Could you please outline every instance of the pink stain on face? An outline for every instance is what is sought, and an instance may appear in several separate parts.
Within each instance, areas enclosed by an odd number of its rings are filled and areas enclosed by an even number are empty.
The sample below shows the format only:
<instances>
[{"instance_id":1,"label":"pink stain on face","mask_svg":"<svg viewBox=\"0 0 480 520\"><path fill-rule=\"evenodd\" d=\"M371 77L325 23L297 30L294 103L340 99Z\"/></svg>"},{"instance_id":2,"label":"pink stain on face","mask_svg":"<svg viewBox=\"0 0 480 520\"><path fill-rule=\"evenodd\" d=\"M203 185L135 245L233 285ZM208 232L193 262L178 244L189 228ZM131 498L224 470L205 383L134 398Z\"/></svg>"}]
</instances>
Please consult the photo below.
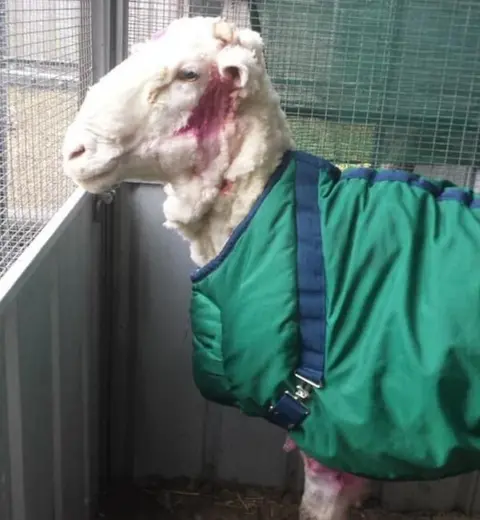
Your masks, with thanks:
<instances>
[{"instance_id":1,"label":"pink stain on face","mask_svg":"<svg viewBox=\"0 0 480 520\"><path fill-rule=\"evenodd\" d=\"M233 79L221 77L217 70L213 69L211 72L209 81L205 90L200 99L198 104L192 111L185 126L181 128L174 134L176 137L190 135L195 137L198 145L196 172L200 173L206 169L210 163L220 152L219 134L226 124L232 120L234 109L234 101L232 95L234 91Z\"/></svg>"},{"instance_id":2,"label":"pink stain on face","mask_svg":"<svg viewBox=\"0 0 480 520\"><path fill-rule=\"evenodd\" d=\"M199 101L198 105L194 108L189 117L186 125L177 132L175 135L194 134L200 142L217 133L225 124L230 117L233 106L232 97L232 93L234 89L233 80L221 77L217 71L213 70L210 75L210 79L204 92Z\"/></svg>"}]
</instances>

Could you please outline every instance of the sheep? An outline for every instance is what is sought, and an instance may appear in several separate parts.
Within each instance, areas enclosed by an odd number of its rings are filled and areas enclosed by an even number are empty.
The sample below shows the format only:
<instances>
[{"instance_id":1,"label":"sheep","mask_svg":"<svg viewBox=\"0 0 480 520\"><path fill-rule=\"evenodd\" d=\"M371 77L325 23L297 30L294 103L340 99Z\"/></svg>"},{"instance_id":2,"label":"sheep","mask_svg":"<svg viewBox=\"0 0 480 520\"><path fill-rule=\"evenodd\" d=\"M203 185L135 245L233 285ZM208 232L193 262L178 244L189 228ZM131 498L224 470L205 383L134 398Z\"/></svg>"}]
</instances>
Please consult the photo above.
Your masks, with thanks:
<instances>
[{"instance_id":1,"label":"sheep","mask_svg":"<svg viewBox=\"0 0 480 520\"><path fill-rule=\"evenodd\" d=\"M166 196L163 206L166 227L179 233L189 244L190 256L200 269L194 277L197 281L225 258L225 250L238 230L273 183L273 178L296 147L278 96L266 72L262 39L256 31L240 29L220 18L197 17L177 19L150 40L135 47L129 57L92 86L65 136L62 153L65 174L90 193L101 193L127 180L162 183ZM340 382L345 375L370 366L372 382L364 375L342 389L338 396L294 371L301 383L269 408L270 420L279 422L277 406L283 398L298 411L299 403L311 397L323 413L326 406L337 422L329 430L317 426L300 405L308 437L287 423L290 437L284 448L290 450L315 441L316 435L326 434L321 463L302 450L306 480L299 513L303 520L337 520L345 518L350 507L368 497L369 477L419 476L426 478L472 470L480 466L476 429L479 415L478 402L472 398L462 408L444 400L447 394L463 397L453 365L441 365L437 376L427 352L417 353L420 320L411 321L411 328L396 335L395 304L392 312L376 315L388 323L374 323L371 332L382 348L378 362L371 355L370 343L363 344L363 358L357 363L342 366L341 345L336 343L337 365L328 367L330 379L335 371ZM412 269L414 252L425 244L424 236L456 221L468 227L464 250L432 235L431 244L440 251L441 261L451 261L457 274L473 272L477 220L472 210L480 207L479 200L447 183L435 183L406 172L383 173L363 168L344 175L327 160L306 158L306 162L318 164L329 183L326 193L352 193L346 205L328 203L353 238L345 238L344 247L360 247L372 226L363 214L374 210L369 202L382 193L416 205L408 210L399 205L395 220L391 217L395 201L385 204L375 243L366 253L364 265L384 257L383 273L391 272L401 256L404 265L396 270L397 278ZM439 285L429 281L427 300L417 306L429 325L427 333L441 343L433 349L449 358L451 345L462 345L455 353L461 357L463 374L477 362L475 346L479 344L475 326L459 328L458 294L448 298L436 294ZM443 314L453 313L452 326L445 331L453 336L442 343L441 334L446 320L437 322L432 313L441 300ZM476 302L477 280L471 278L461 297L465 309ZM405 282L395 286L407 311L411 312L413 286ZM425 231L411 213L430 211L437 228ZM350 344L363 330L339 326L345 313L336 314L336 335L344 330ZM336 297L347 308L360 293L351 287ZM458 416L460 435L434 436L446 430ZM378 417L382 418L380 435L363 431ZM355 283L361 285L375 271L355 272ZM418 409L423 393L430 401L426 410ZM369 411L356 409L365 396L370 406ZM418 400L403 393L419 386ZM347 433L340 408L350 413ZM474 397L479 377L468 380ZM356 241L353 227L367 225ZM387 376L394 370L400 383L392 383ZM351 269L343 268L340 283L350 275ZM325 460L336 460L335 466L343 471L327 467ZM455 286L455 278L446 277L447 289ZM338 251L329 246L330 255L340 260ZM355 308L366 310L365 300L358 301ZM259 405L250 413L261 416L263 408ZM463 206L447 204L442 201L459 200ZM376 300L368 307L383 310ZM389 405L375 406L380 397ZM459 333L468 334L463 345ZM382 292L393 301L388 288ZM205 326L197 320L193 328ZM424 259L418 265L428 269ZM464 409L465 420L457 414ZM402 362L386 363L391 358ZM392 246L388 240L400 240Z\"/></svg>"},{"instance_id":2,"label":"sheep","mask_svg":"<svg viewBox=\"0 0 480 520\"><path fill-rule=\"evenodd\" d=\"M177 231L188 241L193 262L201 267L217 255L232 232L245 216L279 163L286 150L294 148L293 138L279 99L265 71L262 40L259 34L249 29L239 29L222 19L210 17L194 17L174 20L167 29L155 34L151 40L133 47L130 56L90 88L76 117L66 132L63 148L64 170L77 184L92 193L101 193L124 181L155 181L163 184L166 197L163 208L166 227ZM319 478L323 471L306 472L305 493L301 509L305 518L320 518L319 512L333 509L326 518L335 518L334 511L344 511L348 501L330 481ZM311 494L312 485L318 492Z\"/></svg>"}]
</instances>

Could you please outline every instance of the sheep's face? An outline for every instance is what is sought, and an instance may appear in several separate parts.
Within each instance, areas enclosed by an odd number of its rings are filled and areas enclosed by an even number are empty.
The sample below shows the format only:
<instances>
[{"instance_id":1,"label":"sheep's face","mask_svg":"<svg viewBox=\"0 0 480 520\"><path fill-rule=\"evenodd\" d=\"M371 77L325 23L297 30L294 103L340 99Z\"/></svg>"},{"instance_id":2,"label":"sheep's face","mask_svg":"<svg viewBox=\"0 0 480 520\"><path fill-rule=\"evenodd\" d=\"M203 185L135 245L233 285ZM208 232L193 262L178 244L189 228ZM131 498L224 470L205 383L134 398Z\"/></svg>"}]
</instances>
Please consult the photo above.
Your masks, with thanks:
<instances>
[{"instance_id":1,"label":"sheep's face","mask_svg":"<svg viewBox=\"0 0 480 520\"><path fill-rule=\"evenodd\" d=\"M65 173L88 191L98 193L127 180L169 183L174 181L176 175L197 175L222 153L229 155L226 136L235 134L235 115L239 100L253 95L260 87L264 73L261 37L249 29L239 30L219 18L180 18L150 40L137 46L129 57L106 75L90 89L75 119L68 129L64 140L63 155Z\"/></svg>"}]
</instances>

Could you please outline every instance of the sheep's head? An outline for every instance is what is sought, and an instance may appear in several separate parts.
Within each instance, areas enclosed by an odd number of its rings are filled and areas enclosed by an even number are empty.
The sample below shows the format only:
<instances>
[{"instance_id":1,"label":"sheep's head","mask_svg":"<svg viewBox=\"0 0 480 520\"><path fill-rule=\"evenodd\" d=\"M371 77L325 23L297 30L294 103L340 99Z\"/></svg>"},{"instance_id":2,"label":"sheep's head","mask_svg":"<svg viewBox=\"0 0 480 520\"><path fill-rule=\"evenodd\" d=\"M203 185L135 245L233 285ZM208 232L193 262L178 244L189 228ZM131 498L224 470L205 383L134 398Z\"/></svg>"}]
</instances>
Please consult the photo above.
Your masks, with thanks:
<instances>
[{"instance_id":1,"label":"sheep's head","mask_svg":"<svg viewBox=\"0 0 480 520\"><path fill-rule=\"evenodd\" d=\"M235 141L242 129L238 127L236 114L251 98L261 94L265 80L262 40L258 34L248 29L240 30L220 18L179 18L147 42L137 45L130 56L90 88L76 118L67 130L63 146L64 172L86 190L96 193L104 191L126 180L158 182L165 184L187 182L188 178L202 175L209 170L222 171L221 162L228 163ZM219 183L220 179L210 179L211 184ZM215 162L216 168L209 168Z\"/></svg>"}]
</instances>

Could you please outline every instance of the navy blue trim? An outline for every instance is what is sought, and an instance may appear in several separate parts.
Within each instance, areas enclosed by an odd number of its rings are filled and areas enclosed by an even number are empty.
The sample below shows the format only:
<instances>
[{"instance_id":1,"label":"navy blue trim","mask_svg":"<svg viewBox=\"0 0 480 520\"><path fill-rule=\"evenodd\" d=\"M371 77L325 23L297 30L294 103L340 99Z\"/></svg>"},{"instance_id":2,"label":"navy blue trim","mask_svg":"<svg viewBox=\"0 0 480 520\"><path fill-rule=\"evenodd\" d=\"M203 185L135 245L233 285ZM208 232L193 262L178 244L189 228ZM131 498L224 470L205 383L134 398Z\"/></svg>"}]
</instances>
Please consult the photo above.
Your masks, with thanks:
<instances>
[{"instance_id":1,"label":"navy blue trim","mask_svg":"<svg viewBox=\"0 0 480 520\"><path fill-rule=\"evenodd\" d=\"M232 250L236 243L247 228L257 211L272 189L281 177L292 159L292 151L287 151L284 155L279 166L274 173L269 179L262 193L250 210L246 216L234 230L221 251L217 256L204 266L198 269L191 274L191 280L193 283L198 282L218 268Z\"/></svg>"},{"instance_id":2,"label":"navy blue trim","mask_svg":"<svg viewBox=\"0 0 480 520\"><path fill-rule=\"evenodd\" d=\"M297 280L299 312L299 323L302 348L297 373L301 376L319 385L323 383L325 358L326 324L326 288L320 213L318 197L319 185L319 175L322 170L332 169L332 165L326 161L302 152L295 152L296 164L296 177L295 181L296 199L297 257Z\"/></svg>"},{"instance_id":3,"label":"navy blue trim","mask_svg":"<svg viewBox=\"0 0 480 520\"><path fill-rule=\"evenodd\" d=\"M358 168L342 175L341 179L362 179L370 181L374 178L375 174L376 173L374 169L368 168Z\"/></svg>"},{"instance_id":4,"label":"navy blue trim","mask_svg":"<svg viewBox=\"0 0 480 520\"><path fill-rule=\"evenodd\" d=\"M411 183L413 187L414 186L429 192L430 194L436 198L437 198L441 195L442 191L442 187L438 185L433 183L427 179L424 178L420 178Z\"/></svg>"},{"instance_id":5,"label":"navy blue trim","mask_svg":"<svg viewBox=\"0 0 480 520\"><path fill-rule=\"evenodd\" d=\"M449 182L444 182L440 184L436 184L430 180L422 177L416 174L400 170L381 170L377 171L371 168L358 168L342 175L341 180L358 179L363 179L373 184L387 181L402 182L421 189L430 193L438 202L447 201L455 201L472 209L480 209L480 199L474 197L474 192L469 189L465 189L456 186Z\"/></svg>"},{"instance_id":6,"label":"navy blue trim","mask_svg":"<svg viewBox=\"0 0 480 520\"><path fill-rule=\"evenodd\" d=\"M464 190L460 188L447 188L441 195L437 197L437 200L442 201L450 200L454 200L459 202L467 206L470 206L473 200L473 193L470 191Z\"/></svg>"}]
</instances>

